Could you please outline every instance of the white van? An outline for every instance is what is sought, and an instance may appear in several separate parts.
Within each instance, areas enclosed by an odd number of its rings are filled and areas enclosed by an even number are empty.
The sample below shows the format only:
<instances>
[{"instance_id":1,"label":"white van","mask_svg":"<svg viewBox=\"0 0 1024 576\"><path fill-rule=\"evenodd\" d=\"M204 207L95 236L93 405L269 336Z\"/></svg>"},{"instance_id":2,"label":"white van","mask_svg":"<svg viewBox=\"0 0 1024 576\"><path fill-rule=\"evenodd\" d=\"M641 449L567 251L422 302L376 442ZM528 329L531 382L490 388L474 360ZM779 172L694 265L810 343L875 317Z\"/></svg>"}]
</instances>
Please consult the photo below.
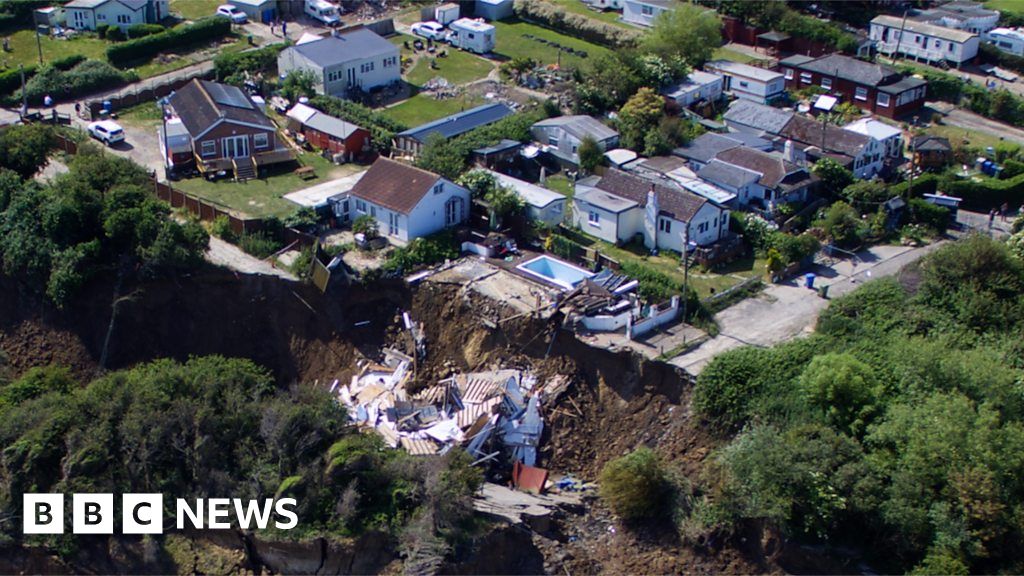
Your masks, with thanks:
<instances>
[{"instance_id":1,"label":"white van","mask_svg":"<svg viewBox=\"0 0 1024 576\"><path fill-rule=\"evenodd\" d=\"M339 25L341 21L338 10L338 7L324 0L305 0L305 14L315 19L328 26L333 27Z\"/></svg>"}]
</instances>

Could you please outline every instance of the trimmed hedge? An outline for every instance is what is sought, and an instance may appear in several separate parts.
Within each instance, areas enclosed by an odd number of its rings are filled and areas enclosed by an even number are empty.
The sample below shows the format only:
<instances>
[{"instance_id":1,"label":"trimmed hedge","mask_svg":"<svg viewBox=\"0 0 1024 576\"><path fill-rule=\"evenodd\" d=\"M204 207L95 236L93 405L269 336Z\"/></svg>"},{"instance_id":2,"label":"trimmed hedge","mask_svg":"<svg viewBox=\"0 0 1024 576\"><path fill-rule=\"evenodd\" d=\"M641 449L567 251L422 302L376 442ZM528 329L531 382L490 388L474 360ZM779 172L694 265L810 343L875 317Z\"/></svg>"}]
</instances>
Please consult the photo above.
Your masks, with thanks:
<instances>
[{"instance_id":1,"label":"trimmed hedge","mask_svg":"<svg viewBox=\"0 0 1024 576\"><path fill-rule=\"evenodd\" d=\"M535 22L547 27L590 42L612 47L625 47L634 45L640 36L640 32L617 26L579 14L568 12L562 7L540 0L516 0L514 4L515 15L522 19Z\"/></svg>"},{"instance_id":2,"label":"trimmed hedge","mask_svg":"<svg viewBox=\"0 0 1024 576\"><path fill-rule=\"evenodd\" d=\"M231 22L227 18L219 17L209 17L201 19L190 25L168 30L164 32L127 41L108 47L106 51L107 59L114 65L123 67L133 63L147 61L162 51L170 50L203 41L216 39L229 34L231 30Z\"/></svg>"},{"instance_id":3,"label":"trimmed hedge","mask_svg":"<svg viewBox=\"0 0 1024 576\"><path fill-rule=\"evenodd\" d=\"M153 24L142 23L138 24L134 24L127 29L127 37L130 39L138 39L144 37L162 33L166 31L166 28L158 24Z\"/></svg>"},{"instance_id":4,"label":"trimmed hedge","mask_svg":"<svg viewBox=\"0 0 1024 576\"><path fill-rule=\"evenodd\" d=\"M0 95L8 95L20 89L21 83L20 71L16 68L11 69L0 72ZM59 70L68 70L85 61L86 57L80 54L74 54L51 62L50 65ZM26 82L36 75L38 69L38 65L26 65L24 68Z\"/></svg>"},{"instance_id":5,"label":"trimmed hedge","mask_svg":"<svg viewBox=\"0 0 1024 576\"><path fill-rule=\"evenodd\" d=\"M1011 178L1003 180L985 179L981 181L967 180L951 180L946 182L943 187L943 191L950 196L962 198L961 208L968 210L984 212L993 208L997 208L1006 203L1013 207L1017 207L1024 203L1024 173ZM917 187L915 182L915 193Z\"/></svg>"}]
</instances>

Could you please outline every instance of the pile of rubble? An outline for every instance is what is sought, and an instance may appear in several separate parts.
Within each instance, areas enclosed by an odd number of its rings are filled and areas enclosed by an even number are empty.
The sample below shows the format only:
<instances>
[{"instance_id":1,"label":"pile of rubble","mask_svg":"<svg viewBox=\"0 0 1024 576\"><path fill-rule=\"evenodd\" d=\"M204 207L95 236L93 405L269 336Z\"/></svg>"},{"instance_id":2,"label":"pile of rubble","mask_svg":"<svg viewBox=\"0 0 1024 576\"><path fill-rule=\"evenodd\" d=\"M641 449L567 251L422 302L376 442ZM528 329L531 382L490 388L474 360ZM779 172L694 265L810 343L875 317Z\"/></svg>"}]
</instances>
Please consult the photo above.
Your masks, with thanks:
<instances>
[{"instance_id":1,"label":"pile of rubble","mask_svg":"<svg viewBox=\"0 0 1024 576\"><path fill-rule=\"evenodd\" d=\"M487 461L506 453L512 461L534 467L544 424L541 409L543 400L556 398L568 385L568 378L559 376L541 386L531 373L514 369L506 369L460 374L445 379L412 395L407 393L406 386L413 373L413 358L392 349L385 349L383 363L362 362L358 373L349 384L341 386L336 382L332 390L349 410L350 418L360 427L374 429L391 448L401 448L414 455L442 454L457 446L464 447L477 461Z\"/></svg>"}]
</instances>

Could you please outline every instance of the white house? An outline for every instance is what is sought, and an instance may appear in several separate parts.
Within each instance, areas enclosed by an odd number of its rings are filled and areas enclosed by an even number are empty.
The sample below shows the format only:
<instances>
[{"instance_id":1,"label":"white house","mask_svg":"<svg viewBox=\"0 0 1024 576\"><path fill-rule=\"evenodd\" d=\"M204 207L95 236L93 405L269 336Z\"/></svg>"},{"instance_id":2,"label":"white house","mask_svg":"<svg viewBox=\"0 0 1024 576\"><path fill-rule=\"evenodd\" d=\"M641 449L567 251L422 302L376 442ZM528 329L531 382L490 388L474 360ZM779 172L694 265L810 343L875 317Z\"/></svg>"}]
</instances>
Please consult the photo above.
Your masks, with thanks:
<instances>
[{"instance_id":1,"label":"white house","mask_svg":"<svg viewBox=\"0 0 1024 576\"><path fill-rule=\"evenodd\" d=\"M991 30L985 34L985 40L1003 51L1018 56L1024 56L1024 29L999 27Z\"/></svg>"},{"instance_id":2,"label":"white house","mask_svg":"<svg viewBox=\"0 0 1024 576\"><path fill-rule=\"evenodd\" d=\"M582 140L588 136L593 138L603 152L613 149L618 145L619 135L616 131L592 117L584 115L574 115L549 118L533 124L531 128L531 136L543 146L544 150L559 159L573 165L579 165L578 148Z\"/></svg>"},{"instance_id":3,"label":"white house","mask_svg":"<svg viewBox=\"0 0 1024 576\"><path fill-rule=\"evenodd\" d=\"M528 217L532 220L539 221L551 226L556 226L564 220L566 205L566 196L543 187L497 172L485 168L483 171L493 176L499 183L512 189L525 203Z\"/></svg>"},{"instance_id":4,"label":"white house","mask_svg":"<svg viewBox=\"0 0 1024 576\"><path fill-rule=\"evenodd\" d=\"M980 42L979 35L975 33L888 15L879 15L870 22L870 39L874 41L879 52L887 55L898 54L930 62L946 61L959 65L969 62L977 56Z\"/></svg>"},{"instance_id":5,"label":"white house","mask_svg":"<svg viewBox=\"0 0 1024 576\"><path fill-rule=\"evenodd\" d=\"M867 136L872 138L880 143L884 149L884 157L897 159L903 156L903 139L901 130L883 122L870 118L863 118L843 127L843 129Z\"/></svg>"},{"instance_id":6,"label":"white house","mask_svg":"<svg viewBox=\"0 0 1024 576\"><path fill-rule=\"evenodd\" d=\"M712 102L721 99L723 92L723 77L718 75L700 71L692 71L686 78L662 89L661 94L681 107L687 107L701 100Z\"/></svg>"},{"instance_id":7,"label":"white house","mask_svg":"<svg viewBox=\"0 0 1024 576\"><path fill-rule=\"evenodd\" d=\"M767 69L726 60L716 60L705 63L705 70L723 77L723 90L740 99L748 100L760 103L769 103L785 94L785 79L782 73L772 71Z\"/></svg>"},{"instance_id":8,"label":"white house","mask_svg":"<svg viewBox=\"0 0 1024 576\"><path fill-rule=\"evenodd\" d=\"M318 93L345 98L380 87L395 84L401 81L401 67L398 47L367 28L359 28L286 48L278 55L278 68L282 75L298 70L304 70L313 73L316 79L316 89Z\"/></svg>"},{"instance_id":9,"label":"white house","mask_svg":"<svg viewBox=\"0 0 1024 576\"><path fill-rule=\"evenodd\" d=\"M674 9L676 5L676 0L623 0L622 7L623 11L622 16L623 21L642 26L652 26L656 18L663 13Z\"/></svg>"},{"instance_id":10,"label":"white house","mask_svg":"<svg viewBox=\"0 0 1024 576\"><path fill-rule=\"evenodd\" d=\"M64 6L66 22L68 27L80 30L94 30L101 25L106 25L124 30L135 24L158 23L169 15L168 0L74 0Z\"/></svg>"},{"instance_id":11,"label":"white house","mask_svg":"<svg viewBox=\"0 0 1024 576\"><path fill-rule=\"evenodd\" d=\"M391 240L401 243L432 234L446 228L458 225L467 219L470 205L469 191L438 175L385 157L380 157L350 191L355 217L368 215L377 221L379 232Z\"/></svg>"},{"instance_id":12,"label":"white house","mask_svg":"<svg viewBox=\"0 0 1024 576\"><path fill-rule=\"evenodd\" d=\"M586 233L616 244L628 243L640 238L648 249L666 249L682 252L685 235L692 245L704 246L712 244L727 234L729 223L729 210L685 189L666 178L650 178L612 168L602 177L591 177L577 182L574 195L573 224Z\"/></svg>"}]
</instances>

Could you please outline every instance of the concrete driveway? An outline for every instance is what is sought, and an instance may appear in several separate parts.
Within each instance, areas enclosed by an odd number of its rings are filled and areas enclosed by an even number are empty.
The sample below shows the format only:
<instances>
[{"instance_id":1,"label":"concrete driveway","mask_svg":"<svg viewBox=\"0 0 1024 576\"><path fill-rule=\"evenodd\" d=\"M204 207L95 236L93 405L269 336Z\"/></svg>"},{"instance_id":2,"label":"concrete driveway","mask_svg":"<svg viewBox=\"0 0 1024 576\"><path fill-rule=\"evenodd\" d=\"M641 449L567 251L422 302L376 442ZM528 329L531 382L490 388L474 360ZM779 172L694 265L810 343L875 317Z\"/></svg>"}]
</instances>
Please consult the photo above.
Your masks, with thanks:
<instances>
[{"instance_id":1,"label":"concrete driveway","mask_svg":"<svg viewBox=\"0 0 1024 576\"><path fill-rule=\"evenodd\" d=\"M746 345L769 347L812 332L820 312L827 307L829 301L820 297L816 291L804 287L804 276L800 275L784 283L771 285L755 297L749 298L717 314L714 318L720 329L719 334L688 353L674 358L669 362L696 376L716 356L728 350ZM901 269L939 247L943 242L918 248L900 246L875 246L858 253L856 259L842 260L830 266L813 266L810 271L817 275L816 286L829 285L829 297L835 297L847 294L869 280L897 274Z\"/></svg>"}]
</instances>

